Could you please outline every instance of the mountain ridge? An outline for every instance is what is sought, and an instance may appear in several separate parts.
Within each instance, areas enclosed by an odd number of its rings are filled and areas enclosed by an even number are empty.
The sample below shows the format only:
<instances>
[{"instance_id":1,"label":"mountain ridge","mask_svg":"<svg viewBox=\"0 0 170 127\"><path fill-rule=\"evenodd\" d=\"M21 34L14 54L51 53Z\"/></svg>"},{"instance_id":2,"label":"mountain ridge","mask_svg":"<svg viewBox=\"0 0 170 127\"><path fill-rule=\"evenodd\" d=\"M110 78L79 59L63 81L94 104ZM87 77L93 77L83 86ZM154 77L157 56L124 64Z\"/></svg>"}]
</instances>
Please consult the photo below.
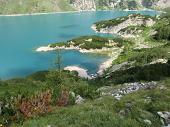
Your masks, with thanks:
<instances>
[{"instance_id":1,"label":"mountain ridge","mask_svg":"<svg viewBox=\"0 0 170 127\"><path fill-rule=\"evenodd\" d=\"M79 11L84 10L89 10L90 7L90 10L99 9L99 10L116 9L127 9L131 10L144 9L163 9L169 7L170 7L170 0L168 3L168 0L82 0L84 1L80 0L72 0L71 3L72 3L74 7L81 6L81 8L75 8L79 10ZM94 4L95 2L95 6ZM86 7L87 5L87 9Z\"/></svg>"},{"instance_id":2,"label":"mountain ridge","mask_svg":"<svg viewBox=\"0 0 170 127\"><path fill-rule=\"evenodd\" d=\"M170 1L166 0L23 0L0 0L0 13L1 15L20 14L24 14L41 13L56 12L75 11L86 11L105 10L112 10L116 9L125 10L133 10L150 9L154 9L159 10L164 9L170 7Z\"/></svg>"}]
</instances>

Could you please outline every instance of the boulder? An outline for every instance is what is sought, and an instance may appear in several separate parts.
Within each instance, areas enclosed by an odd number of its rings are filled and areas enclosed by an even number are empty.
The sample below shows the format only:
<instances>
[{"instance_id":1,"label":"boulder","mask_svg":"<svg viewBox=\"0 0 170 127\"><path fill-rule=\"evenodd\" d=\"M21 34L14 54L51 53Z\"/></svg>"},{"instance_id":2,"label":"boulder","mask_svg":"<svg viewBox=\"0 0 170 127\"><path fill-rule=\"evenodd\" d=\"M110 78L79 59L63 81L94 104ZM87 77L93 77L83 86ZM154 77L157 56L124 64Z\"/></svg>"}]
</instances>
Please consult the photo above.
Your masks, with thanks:
<instances>
[{"instance_id":1,"label":"boulder","mask_svg":"<svg viewBox=\"0 0 170 127\"><path fill-rule=\"evenodd\" d=\"M157 112L161 120L161 122L164 127L170 127L170 112L166 111L162 111L164 112Z\"/></svg>"},{"instance_id":2,"label":"boulder","mask_svg":"<svg viewBox=\"0 0 170 127\"><path fill-rule=\"evenodd\" d=\"M79 95L77 96L76 97L75 103L77 104L81 104L86 100L84 99Z\"/></svg>"}]
</instances>

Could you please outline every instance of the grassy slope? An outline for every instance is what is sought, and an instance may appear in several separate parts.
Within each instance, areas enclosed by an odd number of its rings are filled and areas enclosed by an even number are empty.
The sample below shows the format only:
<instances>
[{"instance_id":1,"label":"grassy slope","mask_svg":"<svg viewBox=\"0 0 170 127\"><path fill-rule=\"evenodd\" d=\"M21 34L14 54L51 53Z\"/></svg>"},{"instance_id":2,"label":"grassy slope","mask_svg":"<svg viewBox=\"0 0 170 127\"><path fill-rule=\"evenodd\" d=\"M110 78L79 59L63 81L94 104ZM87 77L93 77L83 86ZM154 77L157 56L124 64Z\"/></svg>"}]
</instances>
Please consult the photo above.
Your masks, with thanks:
<instances>
[{"instance_id":1,"label":"grassy slope","mask_svg":"<svg viewBox=\"0 0 170 127\"><path fill-rule=\"evenodd\" d=\"M138 126L147 127L161 127L158 115L155 113L158 111L169 111L170 109L170 102L168 101L170 98L170 80L168 79L163 81L162 80L159 84L165 85L166 89L166 90L161 91L159 86L157 88L150 90L142 90L125 96L119 101L117 101L111 97L105 97L98 99L94 101L87 101L86 103L69 107L59 108L55 108L55 111L45 116L26 121L22 126L23 127L28 127L26 126L33 127L45 127L48 125L54 126L69 127L92 127L90 126L97 127L114 127L112 126L119 127L140 127ZM131 108L130 111L127 111L126 115L121 115L120 111L127 110L128 110L127 105L129 102L132 106L132 110ZM143 122L144 119L147 119L151 121L153 125L149 125ZM148 102L147 103L146 98L150 96L151 100L152 101Z\"/></svg>"},{"instance_id":2,"label":"grassy slope","mask_svg":"<svg viewBox=\"0 0 170 127\"><path fill-rule=\"evenodd\" d=\"M74 10L73 9L67 2L66 0L9 0L5 1L0 1L0 14L20 14L31 13L35 13L52 12L69 11L70 11Z\"/></svg>"}]
</instances>

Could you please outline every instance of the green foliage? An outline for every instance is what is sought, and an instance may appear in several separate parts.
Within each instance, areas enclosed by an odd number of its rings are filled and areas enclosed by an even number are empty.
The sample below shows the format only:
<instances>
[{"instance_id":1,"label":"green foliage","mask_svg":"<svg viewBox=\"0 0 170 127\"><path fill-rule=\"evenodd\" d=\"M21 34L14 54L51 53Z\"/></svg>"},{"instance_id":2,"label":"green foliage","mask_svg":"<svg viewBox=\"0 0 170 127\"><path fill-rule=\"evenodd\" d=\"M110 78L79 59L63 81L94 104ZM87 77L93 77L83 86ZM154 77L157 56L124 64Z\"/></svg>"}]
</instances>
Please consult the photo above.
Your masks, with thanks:
<instances>
[{"instance_id":1,"label":"green foliage","mask_svg":"<svg viewBox=\"0 0 170 127\"><path fill-rule=\"evenodd\" d=\"M133 30L138 31L140 30L143 31L146 29L146 26L144 25L141 26L129 26L125 28L120 30L120 32L124 32L127 31L127 33L130 33L130 31L135 31Z\"/></svg>"},{"instance_id":2,"label":"green foliage","mask_svg":"<svg viewBox=\"0 0 170 127\"><path fill-rule=\"evenodd\" d=\"M170 48L168 44L163 45L165 46L161 46L149 49L142 49L136 50L138 49L131 50L133 49L128 49L121 53L119 57L114 61L113 62L114 66L116 64L120 64L127 61L129 62L133 62L134 60L135 64L136 65L140 65L149 64L149 63L158 59L169 59L170 57L169 53L168 53L170 50Z\"/></svg>"},{"instance_id":3,"label":"green foliage","mask_svg":"<svg viewBox=\"0 0 170 127\"><path fill-rule=\"evenodd\" d=\"M156 27L154 27L157 32L154 36L154 39L159 40L166 40L170 41L170 13L168 12L166 13L161 15L160 19L158 20L155 26Z\"/></svg>"},{"instance_id":4,"label":"green foliage","mask_svg":"<svg viewBox=\"0 0 170 127\"><path fill-rule=\"evenodd\" d=\"M55 46L61 47L63 46L68 47L73 46L77 47L77 46L81 48L82 49L88 49L86 50L93 49L102 49L104 47L108 48L112 48L114 46L109 43L114 44L116 45L113 45L119 47L123 46L124 43L127 42L127 41L117 37L118 38L106 38L98 36L92 35L94 36L84 36L74 39L70 40L66 42L57 43L49 45L51 46L49 47L57 47ZM112 41L114 42L111 42Z\"/></svg>"},{"instance_id":5,"label":"green foliage","mask_svg":"<svg viewBox=\"0 0 170 127\"><path fill-rule=\"evenodd\" d=\"M24 127L28 127L26 126L32 127L45 126L49 125L53 126L58 125L64 127L80 127L85 126L104 127L102 126L109 127L115 126L122 127L160 127L161 125L160 120L156 113L156 111L160 111L164 110L169 111L170 103L168 100L170 95L170 91L169 80L162 82L168 89L163 91L160 91L159 86L155 89L142 90L125 96L119 101L117 101L111 97L103 97L99 99L92 101L87 102L83 104L70 107L63 108L57 109L52 113L37 119L33 119L26 121L25 121L23 125L20 126ZM143 121L147 119L152 122L151 126ZM148 96L152 99L150 101L146 101Z\"/></svg>"},{"instance_id":6,"label":"green foliage","mask_svg":"<svg viewBox=\"0 0 170 127\"><path fill-rule=\"evenodd\" d=\"M146 49L140 50L135 52L135 54L132 54L134 55L128 57L128 61L135 61L137 65L143 65L151 62L158 59L168 59L168 55L169 55L165 48L163 48L159 47L161 48Z\"/></svg>"},{"instance_id":7,"label":"green foliage","mask_svg":"<svg viewBox=\"0 0 170 127\"><path fill-rule=\"evenodd\" d=\"M132 67L128 69L124 70L120 70L112 73L110 74L109 78L105 80L106 83L107 81L108 80L109 83L120 84L128 82L146 81L158 81L167 77L170 77L170 65L168 64L152 64L154 65L138 66Z\"/></svg>"},{"instance_id":8,"label":"green foliage","mask_svg":"<svg viewBox=\"0 0 170 127\"><path fill-rule=\"evenodd\" d=\"M45 81L46 77L46 75L47 75L49 71L40 71L35 73L34 73L28 76L27 78L31 80L39 81L43 81L41 82Z\"/></svg>"},{"instance_id":9,"label":"green foliage","mask_svg":"<svg viewBox=\"0 0 170 127\"><path fill-rule=\"evenodd\" d=\"M108 20L104 21L102 21L95 23L97 31L100 31L101 28L105 28L118 25L119 24L123 22L128 19L127 15L126 17L122 17L117 19Z\"/></svg>"}]
</instances>

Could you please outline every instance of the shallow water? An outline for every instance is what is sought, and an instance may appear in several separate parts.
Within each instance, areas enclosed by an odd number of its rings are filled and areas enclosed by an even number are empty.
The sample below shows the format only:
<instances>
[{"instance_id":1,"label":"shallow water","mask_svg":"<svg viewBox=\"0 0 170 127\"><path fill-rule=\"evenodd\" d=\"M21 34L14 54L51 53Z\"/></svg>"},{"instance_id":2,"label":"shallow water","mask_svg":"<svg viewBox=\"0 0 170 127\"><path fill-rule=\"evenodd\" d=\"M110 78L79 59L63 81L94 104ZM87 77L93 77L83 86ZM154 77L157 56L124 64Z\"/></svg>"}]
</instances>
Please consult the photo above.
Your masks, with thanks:
<instances>
[{"instance_id":1,"label":"shallow water","mask_svg":"<svg viewBox=\"0 0 170 127\"><path fill-rule=\"evenodd\" d=\"M7 17L0 17L0 79L7 79L21 76L25 76L37 71L50 69L53 65L56 56L56 52L41 53L35 52L35 48L46 45L50 43L65 41L73 38L85 35L92 35L96 34L90 27L94 22L102 20L110 19L122 16L125 16L132 13L140 13L153 16L158 13L154 11L99 11L95 12L86 12L66 13L62 13L42 15L27 16ZM103 56L88 54L83 54L73 50L71 51L62 51L62 63L63 67L70 65L77 65L86 69L88 69L90 74L97 72L99 65L107 59L107 57ZM109 35L99 34L97 35L104 36L111 36Z\"/></svg>"}]
</instances>

